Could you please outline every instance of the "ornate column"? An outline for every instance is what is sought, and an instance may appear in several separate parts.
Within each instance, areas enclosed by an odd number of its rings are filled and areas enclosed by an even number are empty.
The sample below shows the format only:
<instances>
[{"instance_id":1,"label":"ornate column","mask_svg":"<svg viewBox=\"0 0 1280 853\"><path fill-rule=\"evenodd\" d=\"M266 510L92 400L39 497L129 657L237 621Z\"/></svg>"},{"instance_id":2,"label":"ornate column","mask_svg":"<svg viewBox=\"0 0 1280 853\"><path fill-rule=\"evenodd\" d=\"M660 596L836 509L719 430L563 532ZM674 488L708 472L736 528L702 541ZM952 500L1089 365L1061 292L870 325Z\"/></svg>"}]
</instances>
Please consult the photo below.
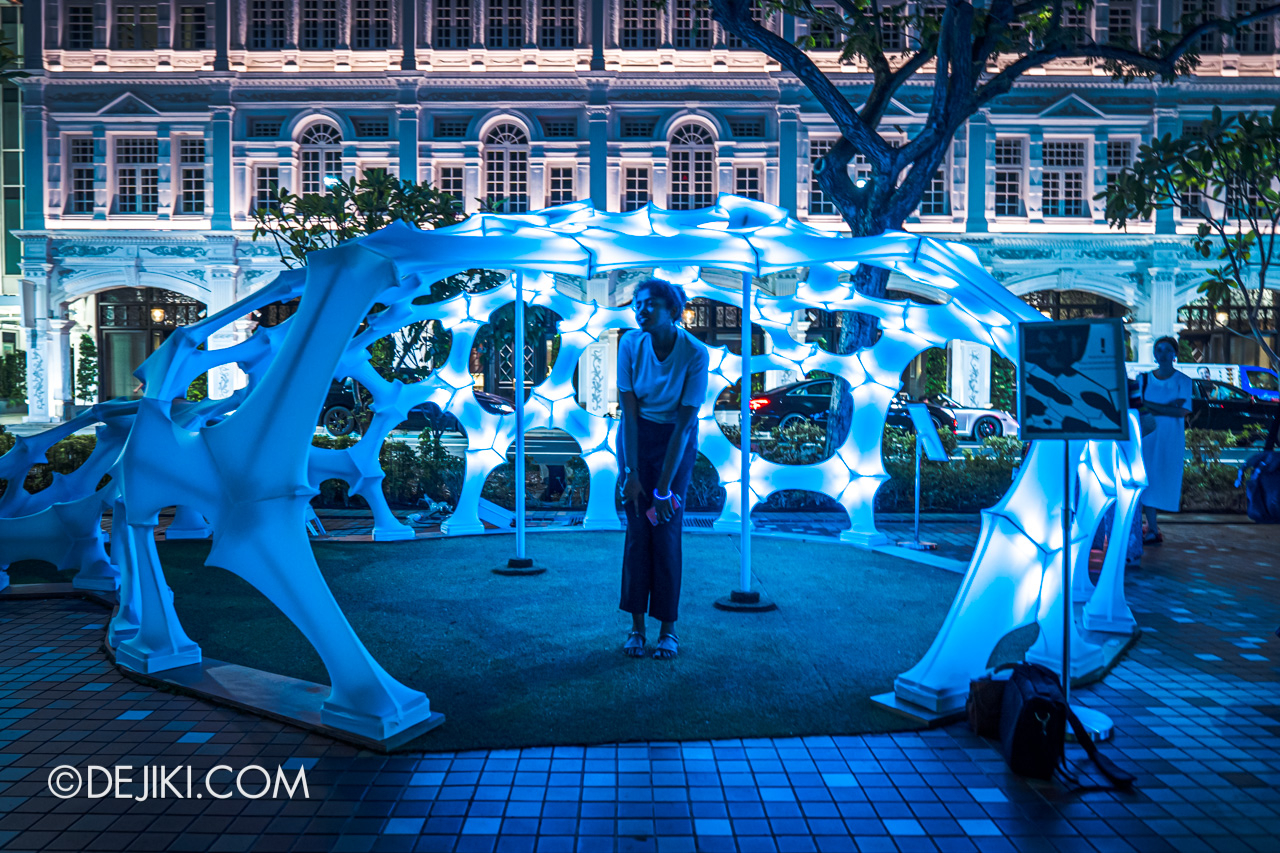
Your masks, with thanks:
<instances>
[{"instance_id":1,"label":"ornate column","mask_svg":"<svg viewBox=\"0 0 1280 853\"><path fill-rule=\"evenodd\" d=\"M72 366L70 336L76 324L69 314L69 303L60 304L59 319L51 324L57 333L56 352L57 356L54 368L49 371L49 382L51 389L57 389L53 397L54 411L60 420L69 420L69 408L75 404L72 386Z\"/></svg>"},{"instance_id":2,"label":"ornate column","mask_svg":"<svg viewBox=\"0 0 1280 853\"><path fill-rule=\"evenodd\" d=\"M416 102L416 84L412 87L404 86L401 90L401 104L397 111L397 128L399 161L397 170L400 178L417 183L421 178L419 171L419 121L416 103L410 105L405 103L406 98L411 98Z\"/></svg>"},{"instance_id":3,"label":"ornate column","mask_svg":"<svg viewBox=\"0 0 1280 853\"><path fill-rule=\"evenodd\" d=\"M48 380L48 366L56 361L56 342L52 334L48 308L50 281L53 265L42 261L23 260L22 296L22 321L26 353L26 373L28 414L23 418L26 423L54 423L55 419Z\"/></svg>"},{"instance_id":4,"label":"ornate column","mask_svg":"<svg viewBox=\"0 0 1280 853\"><path fill-rule=\"evenodd\" d=\"M233 264L210 264L206 268L210 281L210 296L206 311L210 316L231 305L235 301L240 274L240 266ZM210 399L224 399L230 396L235 389L244 385L247 379L239 367L233 364L226 364L214 368L208 372L208 388ZM207 349L213 350L231 347L248 337L248 327L239 320L211 334Z\"/></svg>"},{"instance_id":5,"label":"ornate column","mask_svg":"<svg viewBox=\"0 0 1280 853\"><path fill-rule=\"evenodd\" d=\"M587 114L590 172L590 199L596 210L604 211L609 209L608 168L608 123L610 108L605 104L591 104L586 107Z\"/></svg>"},{"instance_id":6,"label":"ornate column","mask_svg":"<svg viewBox=\"0 0 1280 853\"><path fill-rule=\"evenodd\" d=\"M1176 137L1180 134L1182 128L1177 108L1171 107L1157 107L1153 110L1154 126L1154 135L1157 139L1165 134L1171 134ZM1155 234L1175 234L1176 230L1175 211L1171 208L1155 211ZM1158 97L1167 87L1162 86L1157 89Z\"/></svg>"},{"instance_id":7,"label":"ornate column","mask_svg":"<svg viewBox=\"0 0 1280 853\"><path fill-rule=\"evenodd\" d=\"M1138 348L1137 355L1139 361L1154 361L1151 345L1154 340L1166 335L1176 337L1179 329L1175 296L1179 248L1175 245L1160 246L1153 247L1151 265L1147 271L1149 325L1146 342L1134 342Z\"/></svg>"},{"instance_id":8,"label":"ornate column","mask_svg":"<svg viewBox=\"0 0 1280 853\"><path fill-rule=\"evenodd\" d=\"M400 33L402 48L401 70L410 71L417 69L416 56L417 38L417 3L413 0L403 0L399 5L400 15Z\"/></svg>"},{"instance_id":9,"label":"ornate column","mask_svg":"<svg viewBox=\"0 0 1280 853\"><path fill-rule=\"evenodd\" d=\"M1026 199L1025 204L1028 219L1034 223L1043 224L1043 128L1033 127L1028 134Z\"/></svg>"},{"instance_id":10,"label":"ornate column","mask_svg":"<svg viewBox=\"0 0 1280 853\"><path fill-rule=\"evenodd\" d=\"M987 212L987 189L988 185L987 170L990 129L985 111L970 118L967 124L967 138L964 144L964 155L967 161L963 179L967 185L964 193L965 217L965 231L969 233L984 233L988 231Z\"/></svg>"},{"instance_id":11,"label":"ornate column","mask_svg":"<svg viewBox=\"0 0 1280 853\"><path fill-rule=\"evenodd\" d=\"M779 129L778 190L777 202L778 206L785 209L794 217L798 215L797 183L799 179L798 159L800 155L798 142L799 112L798 106L788 104L778 106Z\"/></svg>"},{"instance_id":12,"label":"ornate column","mask_svg":"<svg viewBox=\"0 0 1280 853\"><path fill-rule=\"evenodd\" d=\"M232 124L233 108L226 105L212 108L212 133L213 192L211 225L214 230L230 230L232 226Z\"/></svg>"}]
</instances>

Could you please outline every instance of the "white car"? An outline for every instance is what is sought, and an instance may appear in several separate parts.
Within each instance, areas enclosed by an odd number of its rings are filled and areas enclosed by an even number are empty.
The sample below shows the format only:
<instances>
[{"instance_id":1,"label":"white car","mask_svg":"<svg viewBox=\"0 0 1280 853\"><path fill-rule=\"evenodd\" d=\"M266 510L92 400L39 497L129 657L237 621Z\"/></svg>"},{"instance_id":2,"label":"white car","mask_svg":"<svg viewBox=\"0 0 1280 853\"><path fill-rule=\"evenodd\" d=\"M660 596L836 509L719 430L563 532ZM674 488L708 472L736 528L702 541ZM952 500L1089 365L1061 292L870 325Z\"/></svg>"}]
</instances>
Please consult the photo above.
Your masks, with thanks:
<instances>
[{"instance_id":1,"label":"white car","mask_svg":"<svg viewBox=\"0 0 1280 853\"><path fill-rule=\"evenodd\" d=\"M976 441L981 441L986 438L1007 435L1017 436L1019 425L1016 419L1006 412L995 409L973 408L962 406L946 395L939 394L932 397L933 401L951 411L955 417L957 437L966 438Z\"/></svg>"}]
</instances>

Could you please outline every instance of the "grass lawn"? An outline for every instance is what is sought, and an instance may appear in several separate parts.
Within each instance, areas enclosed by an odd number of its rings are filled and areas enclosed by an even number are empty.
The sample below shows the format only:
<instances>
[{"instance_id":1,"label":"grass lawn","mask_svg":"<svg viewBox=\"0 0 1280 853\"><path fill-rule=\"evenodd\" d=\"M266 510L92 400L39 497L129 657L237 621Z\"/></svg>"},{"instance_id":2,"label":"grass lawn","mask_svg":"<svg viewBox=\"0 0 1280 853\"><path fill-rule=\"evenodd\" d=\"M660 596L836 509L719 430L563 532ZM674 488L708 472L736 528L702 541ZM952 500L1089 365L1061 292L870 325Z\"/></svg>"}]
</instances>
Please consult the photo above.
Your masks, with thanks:
<instances>
[{"instance_id":1,"label":"grass lawn","mask_svg":"<svg viewBox=\"0 0 1280 853\"><path fill-rule=\"evenodd\" d=\"M529 535L528 554L549 572L531 577L501 577L489 571L513 554L514 538L499 535L389 543L314 543L317 560L354 629L390 674L425 693L448 721L411 745L422 750L456 750L537 745L765 737L881 732L911 728L910 721L872 705L869 696L891 689L894 677L914 664L932 641L960 584L960 575L843 545L758 537L753 540L754 585L780 606L765 614L722 612L711 604L736 586L739 561L736 536L702 533L685 535L679 657L672 661L627 658L619 651L631 619L618 608L622 534L573 531ZM319 658L299 632L263 597L231 572L203 566L210 543L177 541L157 545L182 623L206 656L327 684ZM33 564L15 564L10 571L14 583L55 579L30 575ZM650 621L649 645L657 641L658 623Z\"/></svg>"}]
</instances>

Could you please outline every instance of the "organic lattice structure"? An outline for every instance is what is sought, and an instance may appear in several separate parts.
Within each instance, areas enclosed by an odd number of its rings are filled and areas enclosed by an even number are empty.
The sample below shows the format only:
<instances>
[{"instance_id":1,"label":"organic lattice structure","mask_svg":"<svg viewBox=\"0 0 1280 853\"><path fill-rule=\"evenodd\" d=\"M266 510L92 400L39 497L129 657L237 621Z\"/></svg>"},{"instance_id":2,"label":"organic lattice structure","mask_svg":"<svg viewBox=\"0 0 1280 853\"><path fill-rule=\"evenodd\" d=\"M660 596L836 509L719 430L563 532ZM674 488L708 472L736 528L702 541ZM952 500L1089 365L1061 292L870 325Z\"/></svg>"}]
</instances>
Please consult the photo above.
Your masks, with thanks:
<instances>
[{"instance_id":1,"label":"organic lattice structure","mask_svg":"<svg viewBox=\"0 0 1280 853\"><path fill-rule=\"evenodd\" d=\"M767 333L766 353L751 357L751 370L825 371L845 377L852 387L854 426L832 457L812 465L790 466L754 459L748 484L753 505L779 489L805 489L830 495L848 512L851 527L841 538L864 547L884 543L872 516L875 491L887 479L879 447L887 409L903 370L917 353L956 338L977 342L1013 359L1018 322L1044 319L992 279L968 248L900 232L853 240L801 225L777 207L726 195L711 209L681 212L649 208L626 214L601 213L580 202L526 215L475 215L457 226L425 233L403 223L311 256L305 270L287 272L245 300L173 335L137 372L146 390L141 401L106 403L52 432L22 441L0 464L9 488L0 500L0 542L6 559L38 558L81 570L77 584L99 588L120 582L121 604L108 635L120 663L148 673L199 661L199 648L186 637L173 610L152 536L161 509L176 505L188 528L209 524L214 542L209 562L237 573L274 602L318 650L333 684L322 713L326 724L383 739L429 717L427 697L396 682L371 658L350 627L317 568L304 527L309 503L324 479L342 478L373 508L375 539L411 538L413 532L393 517L381 492L380 443L414 406L430 401L455 415L468 436L465 484L446 532L478 532L481 486L515 439L515 415L487 412L474 401L468 358L477 333L495 310L513 301L518 276L527 301L559 314L560 351L553 370L525 402L525 428L556 427L576 438L591 476L587 528L616 528L616 421L589 413L577 404L572 380L580 355L610 329L635 326L629 310L573 299L556 288L556 279L637 267L684 286L689 294L741 306L743 291L704 280L701 271L713 269L752 278L797 268L803 275L793 296L752 290L751 319ZM949 708L1005 632L1052 614L1062 542L1053 519L1061 500L1061 449L1047 445L1033 448L1008 496L985 515L982 539L935 647L898 684L899 695L925 705ZM1082 490L1078 542L1088 542L1102 512L1118 497L1126 513L1144 480L1133 445L1073 445L1091 486ZM414 385L383 379L369 363L368 346L413 322L438 319L454 336L447 363ZM715 397L741 377L741 357L713 348L708 396L700 413L700 450L716 468L727 493L720 528L740 523L741 456L712 418ZM338 451L311 446L317 415L332 378L350 376L371 390L373 422L356 446ZM788 331L794 312L808 307L878 316L883 333L874 346L846 356L795 341ZM19 487L26 472L60 436L99 421L100 445L84 467L34 496ZM217 329L269 303L301 297L297 314L229 349L201 349ZM867 298L846 283L858 263L900 272L930 302ZM243 369L249 384L225 401L175 402L198 374L231 362ZM506 282L491 290L418 305L432 283L469 269L507 269ZM1110 601L1094 616L1099 626L1120 624L1127 614L1117 570L1100 581ZM99 525L105 507L113 510L112 557L106 557ZM1039 652L1052 658L1052 639Z\"/></svg>"}]
</instances>

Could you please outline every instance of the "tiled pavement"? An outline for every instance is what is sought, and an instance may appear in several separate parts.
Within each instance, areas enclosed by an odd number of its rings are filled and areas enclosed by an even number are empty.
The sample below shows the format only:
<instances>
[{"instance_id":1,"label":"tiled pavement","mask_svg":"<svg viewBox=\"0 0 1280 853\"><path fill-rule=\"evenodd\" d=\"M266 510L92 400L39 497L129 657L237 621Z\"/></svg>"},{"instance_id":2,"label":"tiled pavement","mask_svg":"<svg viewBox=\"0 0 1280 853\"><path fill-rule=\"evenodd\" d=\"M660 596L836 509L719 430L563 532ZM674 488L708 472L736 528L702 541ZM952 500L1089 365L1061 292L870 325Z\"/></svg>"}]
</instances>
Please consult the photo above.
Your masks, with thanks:
<instances>
[{"instance_id":1,"label":"tiled pavement","mask_svg":"<svg viewBox=\"0 0 1280 853\"><path fill-rule=\"evenodd\" d=\"M1009 773L995 748L960 725L895 735L569 747L447 754L379 756L261 719L139 686L115 672L99 652L105 610L78 600L0 602L0 850L317 851L656 851L1226 851L1280 850L1280 649L1273 634L1280 621L1280 567L1274 531L1249 525L1169 524L1166 545L1151 551L1127 588L1144 636L1126 660L1100 683L1076 693L1081 702L1105 709L1117 723L1117 738L1105 749L1140 777L1135 793L1071 793L1058 783L1023 780ZM46 787L54 766L134 766L123 792L139 794L140 767L193 765L197 794L204 771L216 765L306 768L309 797L198 799L55 798ZM936 522L949 536L977 535L974 524ZM260 789L260 776L248 771L249 794ZM233 777L220 770L219 792Z\"/></svg>"}]
</instances>

